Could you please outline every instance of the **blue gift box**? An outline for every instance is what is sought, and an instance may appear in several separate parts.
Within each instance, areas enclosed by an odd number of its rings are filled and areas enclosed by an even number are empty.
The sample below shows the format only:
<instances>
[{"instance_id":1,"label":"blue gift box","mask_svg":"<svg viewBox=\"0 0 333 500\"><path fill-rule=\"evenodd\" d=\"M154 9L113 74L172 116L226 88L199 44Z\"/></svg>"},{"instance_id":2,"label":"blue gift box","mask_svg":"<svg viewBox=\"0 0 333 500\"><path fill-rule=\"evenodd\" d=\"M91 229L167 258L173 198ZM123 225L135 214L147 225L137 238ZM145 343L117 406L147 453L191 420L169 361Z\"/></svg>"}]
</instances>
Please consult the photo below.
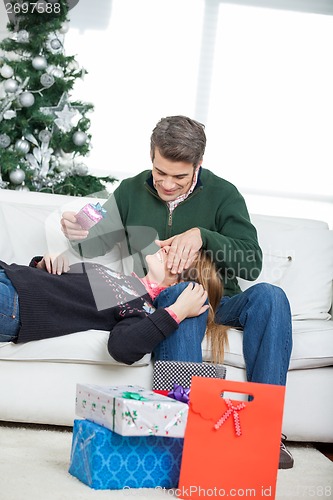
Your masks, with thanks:
<instances>
[{"instance_id":1,"label":"blue gift box","mask_svg":"<svg viewBox=\"0 0 333 500\"><path fill-rule=\"evenodd\" d=\"M124 436L117 434L106 428L87 420L75 420L74 423L71 455L69 473L76 477L84 483L95 489L151 488L157 487L174 488L178 486L183 445L183 438L167 438L159 436Z\"/></svg>"}]
</instances>

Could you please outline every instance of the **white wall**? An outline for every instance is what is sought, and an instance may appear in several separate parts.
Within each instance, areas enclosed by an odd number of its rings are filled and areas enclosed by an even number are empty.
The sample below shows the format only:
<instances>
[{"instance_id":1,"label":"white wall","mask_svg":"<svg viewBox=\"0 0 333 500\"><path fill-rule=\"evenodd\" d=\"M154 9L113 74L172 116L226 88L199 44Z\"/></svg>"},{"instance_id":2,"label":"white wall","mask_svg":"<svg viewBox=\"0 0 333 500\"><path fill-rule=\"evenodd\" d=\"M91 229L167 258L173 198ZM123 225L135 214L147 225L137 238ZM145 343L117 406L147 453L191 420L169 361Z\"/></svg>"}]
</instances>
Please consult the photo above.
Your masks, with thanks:
<instances>
[{"instance_id":1,"label":"white wall","mask_svg":"<svg viewBox=\"0 0 333 500\"><path fill-rule=\"evenodd\" d=\"M165 1L147 0L114 0L109 3L109 10L103 10L99 4L93 7L100 10L100 18L91 23L89 17L83 14L88 11L89 0L81 0L71 15L73 27L66 37L67 53L77 53L79 59L89 72L84 81L77 89L81 96L94 102L96 112L93 120L94 144L94 166L115 173L120 177L125 177L150 167L149 150L149 138L155 124L163 115L182 114L194 115L196 99L198 68L202 25L203 1L196 2L197 9L193 9L193 0L169 0ZM75 19L77 15L80 19L80 24ZM99 21L103 21L102 28Z\"/></svg>"},{"instance_id":2,"label":"white wall","mask_svg":"<svg viewBox=\"0 0 333 500\"><path fill-rule=\"evenodd\" d=\"M215 0L126 0L82 0L70 13L71 28L66 37L66 54L77 54L77 60L89 71L84 80L77 85L75 97L95 103L95 111L92 116L93 149L88 162L91 170L98 174L107 172L122 178L150 167L149 140L152 128L161 117L174 114L185 114L205 122L208 140L204 166L235 183L246 197L250 211L327 220L333 228L333 91L333 16L310 12L321 5L323 13L328 10L326 2L302 2L303 7L307 5L309 12L253 7ZM289 2L284 5L299 7L301 2Z\"/></svg>"}]
</instances>

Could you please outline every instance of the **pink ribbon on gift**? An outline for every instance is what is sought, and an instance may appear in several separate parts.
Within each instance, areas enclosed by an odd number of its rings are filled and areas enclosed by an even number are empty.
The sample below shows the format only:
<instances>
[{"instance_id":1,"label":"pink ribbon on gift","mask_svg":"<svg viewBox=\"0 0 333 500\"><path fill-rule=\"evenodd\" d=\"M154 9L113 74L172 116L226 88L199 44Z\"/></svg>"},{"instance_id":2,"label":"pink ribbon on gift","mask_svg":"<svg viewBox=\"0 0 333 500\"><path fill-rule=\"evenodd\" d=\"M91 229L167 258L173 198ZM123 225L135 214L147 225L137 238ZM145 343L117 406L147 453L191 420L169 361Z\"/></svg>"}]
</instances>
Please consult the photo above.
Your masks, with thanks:
<instances>
[{"instance_id":1,"label":"pink ribbon on gift","mask_svg":"<svg viewBox=\"0 0 333 500\"><path fill-rule=\"evenodd\" d=\"M240 423L239 414L238 412L246 407L246 403L241 403L236 406L232 404L231 400L227 398L223 400L227 403L228 409L216 423L213 427L217 430L222 426L231 415L233 416L235 430L236 436L240 437L242 433L241 431L241 427Z\"/></svg>"}]
</instances>

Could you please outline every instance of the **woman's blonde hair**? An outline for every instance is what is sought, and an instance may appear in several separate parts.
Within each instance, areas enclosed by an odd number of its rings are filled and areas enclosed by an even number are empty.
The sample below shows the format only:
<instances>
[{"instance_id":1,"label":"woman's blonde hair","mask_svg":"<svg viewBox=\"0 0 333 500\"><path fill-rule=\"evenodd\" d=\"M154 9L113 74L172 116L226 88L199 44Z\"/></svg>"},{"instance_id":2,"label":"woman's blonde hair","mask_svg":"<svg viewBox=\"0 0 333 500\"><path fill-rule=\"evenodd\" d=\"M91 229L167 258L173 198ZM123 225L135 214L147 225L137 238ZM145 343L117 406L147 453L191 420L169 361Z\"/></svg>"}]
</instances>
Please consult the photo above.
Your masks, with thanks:
<instances>
[{"instance_id":1,"label":"woman's blonde hair","mask_svg":"<svg viewBox=\"0 0 333 500\"><path fill-rule=\"evenodd\" d=\"M215 318L215 314L223 295L223 283L218 274L215 264L205 252L201 251L188 269L183 271L181 279L185 281L194 281L202 284L208 294L208 299L209 305L206 335L212 354L212 359L213 363L219 363L223 362L225 349L228 348L228 339L227 332L229 327L216 323Z\"/></svg>"}]
</instances>

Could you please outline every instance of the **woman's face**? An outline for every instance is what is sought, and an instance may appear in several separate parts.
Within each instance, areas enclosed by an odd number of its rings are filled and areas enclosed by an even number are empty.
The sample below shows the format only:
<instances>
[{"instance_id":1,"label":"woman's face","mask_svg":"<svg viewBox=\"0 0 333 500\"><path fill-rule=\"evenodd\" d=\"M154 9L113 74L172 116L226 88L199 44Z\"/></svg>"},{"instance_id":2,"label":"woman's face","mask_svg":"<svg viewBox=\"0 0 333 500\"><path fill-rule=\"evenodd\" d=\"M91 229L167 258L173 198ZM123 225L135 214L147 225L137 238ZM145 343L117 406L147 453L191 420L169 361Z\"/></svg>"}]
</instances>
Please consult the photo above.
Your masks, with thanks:
<instances>
[{"instance_id":1,"label":"woman's face","mask_svg":"<svg viewBox=\"0 0 333 500\"><path fill-rule=\"evenodd\" d=\"M170 246L165 246L152 255L147 255L146 259L148 266L149 271L148 273L148 277L151 281L155 281L161 285L167 286L174 283L178 281L178 275L173 275L167 267L167 256L170 250Z\"/></svg>"}]
</instances>

